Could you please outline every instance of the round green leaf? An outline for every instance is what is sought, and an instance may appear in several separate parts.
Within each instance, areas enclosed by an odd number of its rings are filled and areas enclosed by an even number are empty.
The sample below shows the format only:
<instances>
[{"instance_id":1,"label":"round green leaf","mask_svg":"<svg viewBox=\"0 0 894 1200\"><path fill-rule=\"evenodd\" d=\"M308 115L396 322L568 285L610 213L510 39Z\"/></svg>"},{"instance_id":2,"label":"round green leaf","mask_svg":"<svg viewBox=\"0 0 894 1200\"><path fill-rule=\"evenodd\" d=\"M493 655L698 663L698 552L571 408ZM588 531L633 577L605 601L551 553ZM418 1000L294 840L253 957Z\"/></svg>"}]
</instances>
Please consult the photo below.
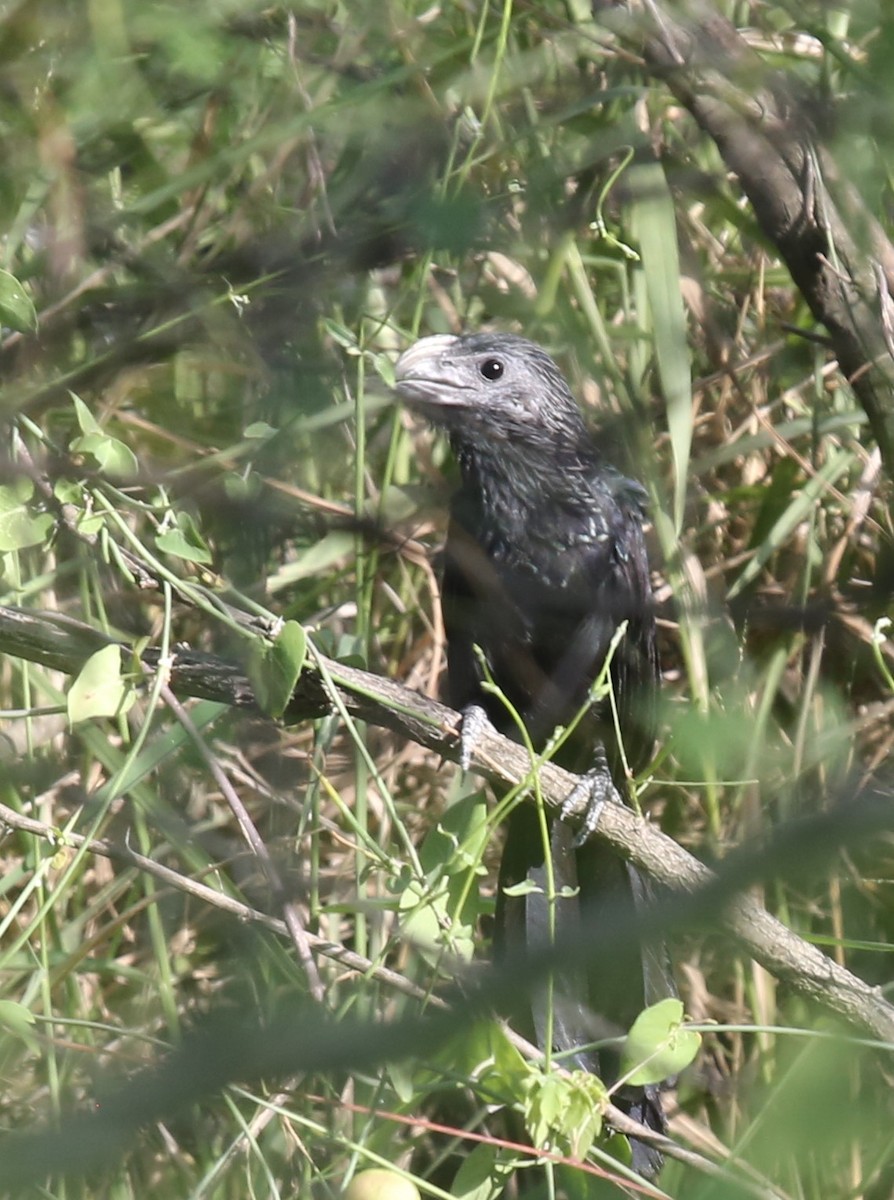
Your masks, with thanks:
<instances>
[{"instance_id":1,"label":"round green leaf","mask_svg":"<svg viewBox=\"0 0 894 1200\"><path fill-rule=\"evenodd\" d=\"M179 512L176 518L176 525L159 534L155 540L157 549L163 552L188 561L203 565L210 565L213 560L212 554L191 517L186 512Z\"/></svg>"},{"instance_id":2,"label":"round green leaf","mask_svg":"<svg viewBox=\"0 0 894 1200\"><path fill-rule=\"evenodd\" d=\"M136 457L127 445L118 439L103 432L86 434L71 441L70 447L73 452L91 455L97 463L100 470L108 476L119 478L132 478L137 474L139 466Z\"/></svg>"},{"instance_id":3,"label":"round green leaf","mask_svg":"<svg viewBox=\"0 0 894 1200\"><path fill-rule=\"evenodd\" d=\"M23 1005L15 1001L7 1000L0 1000L0 1032L19 1039L33 1052L39 1052L39 1043L33 1032L35 1018L32 1012Z\"/></svg>"},{"instance_id":4,"label":"round green leaf","mask_svg":"<svg viewBox=\"0 0 894 1200\"><path fill-rule=\"evenodd\" d=\"M0 553L19 550L44 543L54 524L54 518L50 513L30 511L27 503L33 494L33 485L30 480L23 478L9 485L0 486Z\"/></svg>"},{"instance_id":5,"label":"round green leaf","mask_svg":"<svg viewBox=\"0 0 894 1200\"><path fill-rule=\"evenodd\" d=\"M678 999L667 998L649 1007L636 1019L627 1037L622 1054L622 1071L632 1084L641 1085L660 1082L677 1074L694 1060L701 1044L701 1035L683 1026L683 1005Z\"/></svg>"},{"instance_id":6,"label":"round green leaf","mask_svg":"<svg viewBox=\"0 0 894 1200\"><path fill-rule=\"evenodd\" d=\"M29 1029L35 1022L35 1018L32 1012L20 1003L9 1000L0 1000L0 1026L21 1036L27 1033Z\"/></svg>"},{"instance_id":7,"label":"round green leaf","mask_svg":"<svg viewBox=\"0 0 894 1200\"><path fill-rule=\"evenodd\" d=\"M68 692L67 701L68 715L70 724L99 717L114 717L127 712L136 699L133 689L121 676L121 653L118 645L108 645L91 656L84 665Z\"/></svg>"}]
</instances>

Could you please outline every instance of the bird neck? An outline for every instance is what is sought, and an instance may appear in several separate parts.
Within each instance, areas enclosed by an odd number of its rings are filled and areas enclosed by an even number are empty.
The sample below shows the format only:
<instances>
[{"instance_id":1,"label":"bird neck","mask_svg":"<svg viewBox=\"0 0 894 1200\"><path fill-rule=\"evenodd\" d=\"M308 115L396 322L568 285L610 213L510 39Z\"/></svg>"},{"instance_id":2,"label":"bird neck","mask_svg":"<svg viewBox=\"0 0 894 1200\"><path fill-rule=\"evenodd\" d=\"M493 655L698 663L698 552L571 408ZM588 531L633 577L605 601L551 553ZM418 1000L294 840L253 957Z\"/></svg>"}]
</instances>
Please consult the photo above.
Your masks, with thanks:
<instances>
[{"instance_id":1,"label":"bird neck","mask_svg":"<svg viewBox=\"0 0 894 1200\"><path fill-rule=\"evenodd\" d=\"M482 507L491 513L500 512L513 523L525 520L527 514L580 495L582 480L591 474L597 459L592 445L582 445L580 440L551 439L546 437L486 441L482 439L469 440L453 437L452 442L466 492L479 497Z\"/></svg>"}]
</instances>

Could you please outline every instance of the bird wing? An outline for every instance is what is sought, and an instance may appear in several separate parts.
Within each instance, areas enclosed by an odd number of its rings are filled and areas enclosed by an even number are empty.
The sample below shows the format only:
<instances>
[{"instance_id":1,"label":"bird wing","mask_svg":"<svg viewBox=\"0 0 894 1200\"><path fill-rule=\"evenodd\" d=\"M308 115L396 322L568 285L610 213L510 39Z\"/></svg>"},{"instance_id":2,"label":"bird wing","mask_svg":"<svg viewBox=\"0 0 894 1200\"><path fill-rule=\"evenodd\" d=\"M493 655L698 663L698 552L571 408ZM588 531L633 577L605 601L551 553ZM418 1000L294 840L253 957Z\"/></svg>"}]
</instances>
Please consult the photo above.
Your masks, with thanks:
<instances>
[{"instance_id":1,"label":"bird wing","mask_svg":"<svg viewBox=\"0 0 894 1200\"><path fill-rule=\"evenodd\" d=\"M512 732L511 722L500 700L481 691L486 669L525 721L536 745L542 743L558 725L566 725L586 702L589 688L601 670L617 628L626 620L627 630L612 659L611 678L628 761L637 767L649 753L654 739L654 705L657 671L653 612L647 560L638 512L614 510L611 523L591 537L581 524L580 537L567 517L562 520L562 541L532 536L503 543L474 509L462 502L454 506L446 542L442 586L442 607L448 641L449 699L458 708L481 703L497 727ZM610 752L615 743L609 705L602 703L559 759L572 770L587 770L594 741L602 740Z\"/></svg>"}]
</instances>

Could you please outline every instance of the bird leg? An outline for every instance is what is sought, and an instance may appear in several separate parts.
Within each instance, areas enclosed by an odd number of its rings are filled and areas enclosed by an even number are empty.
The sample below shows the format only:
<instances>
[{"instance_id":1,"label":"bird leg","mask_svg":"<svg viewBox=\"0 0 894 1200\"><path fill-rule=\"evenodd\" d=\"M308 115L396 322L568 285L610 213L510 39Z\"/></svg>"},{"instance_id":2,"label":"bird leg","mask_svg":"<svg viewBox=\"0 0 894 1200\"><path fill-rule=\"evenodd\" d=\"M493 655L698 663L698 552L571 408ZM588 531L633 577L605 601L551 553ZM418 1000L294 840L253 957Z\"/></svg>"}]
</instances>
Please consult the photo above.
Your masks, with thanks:
<instances>
[{"instance_id":1,"label":"bird leg","mask_svg":"<svg viewBox=\"0 0 894 1200\"><path fill-rule=\"evenodd\" d=\"M485 710L482 706L474 703L466 706L462 709L462 721L460 733L460 745L459 764L463 771L469 771L473 754L485 733L492 733L496 731Z\"/></svg>"},{"instance_id":2,"label":"bird leg","mask_svg":"<svg viewBox=\"0 0 894 1200\"><path fill-rule=\"evenodd\" d=\"M598 743L595 752L593 765L580 779L562 804L559 815L561 821L572 821L578 825L573 847L578 848L587 843L596 829L603 806L608 801L623 803L612 777L603 745Z\"/></svg>"},{"instance_id":3,"label":"bird leg","mask_svg":"<svg viewBox=\"0 0 894 1200\"><path fill-rule=\"evenodd\" d=\"M559 813L559 820L578 826L572 846L576 849L588 843L596 828L604 804L608 801L623 803L612 777L603 745L600 741L595 747L593 765L579 780L562 804ZM459 764L464 772L470 769L473 755L483 736L497 731L482 705L472 703L462 709Z\"/></svg>"}]
</instances>

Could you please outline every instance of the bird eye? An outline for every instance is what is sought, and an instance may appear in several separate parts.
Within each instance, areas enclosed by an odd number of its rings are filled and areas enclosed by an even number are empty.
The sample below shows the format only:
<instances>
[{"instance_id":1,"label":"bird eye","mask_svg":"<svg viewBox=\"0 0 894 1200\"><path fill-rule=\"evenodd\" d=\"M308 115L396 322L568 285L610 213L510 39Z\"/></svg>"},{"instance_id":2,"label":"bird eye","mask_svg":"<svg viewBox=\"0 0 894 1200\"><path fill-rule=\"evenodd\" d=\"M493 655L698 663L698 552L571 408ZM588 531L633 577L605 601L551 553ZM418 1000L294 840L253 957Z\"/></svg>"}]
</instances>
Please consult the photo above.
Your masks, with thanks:
<instances>
[{"instance_id":1,"label":"bird eye","mask_svg":"<svg viewBox=\"0 0 894 1200\"><path fill-rule=\"evenodd\" d=\"M482 362L479 369L482 376L489 381L497 381L503 374L504 370L504 366L501 360L493 358Z\"/></svg>"}]
</instances>

